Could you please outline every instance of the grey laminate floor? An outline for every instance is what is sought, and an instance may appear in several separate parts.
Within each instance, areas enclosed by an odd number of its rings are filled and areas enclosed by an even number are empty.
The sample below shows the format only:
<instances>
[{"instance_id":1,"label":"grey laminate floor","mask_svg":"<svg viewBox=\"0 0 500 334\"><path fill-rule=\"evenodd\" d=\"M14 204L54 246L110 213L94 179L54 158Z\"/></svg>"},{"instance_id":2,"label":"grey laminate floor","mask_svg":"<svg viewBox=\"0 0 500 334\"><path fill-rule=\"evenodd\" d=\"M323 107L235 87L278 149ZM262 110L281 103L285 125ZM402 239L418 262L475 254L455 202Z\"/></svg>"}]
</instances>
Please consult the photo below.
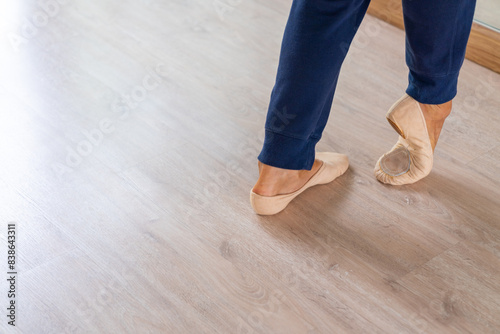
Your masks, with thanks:
<instances>
[{"instance_id":1,"label":"grey laminate floor","mask_svg":"<svg viewBox=\"0 0 500 334\"><path fill-rule=\"evenodd\" d=\"M0 285L0 332L5 333L500 333L500 76L466 60L460 80L460 90L436 150L434 171L424 180L411 186L391 187L377 183L372 174L374 163L398 138L383 116L405 89L404 33L367 15L343 68L330 119L318 149L347 153L352 164L346 174L332 183L307 190L282 213L268 218L254 215L247 198L258 174L256 157L262 145L265 114L276 71L280 44L290 1L237 0L59 1L40 2L2 3L0 53L0 255L0 267L4 275ZM16 224L16 328L7 325L7 223Z\"/></svg>"}]
</instances>

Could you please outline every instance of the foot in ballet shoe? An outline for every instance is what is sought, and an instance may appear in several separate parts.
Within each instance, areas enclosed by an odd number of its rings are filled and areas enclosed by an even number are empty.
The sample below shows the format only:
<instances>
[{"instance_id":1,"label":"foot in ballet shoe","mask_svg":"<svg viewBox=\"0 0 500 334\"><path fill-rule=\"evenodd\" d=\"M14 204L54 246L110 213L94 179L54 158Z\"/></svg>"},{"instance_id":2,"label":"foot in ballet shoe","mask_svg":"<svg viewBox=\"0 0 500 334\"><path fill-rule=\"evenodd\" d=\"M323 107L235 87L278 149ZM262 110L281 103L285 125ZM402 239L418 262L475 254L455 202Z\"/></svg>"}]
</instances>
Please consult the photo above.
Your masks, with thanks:
<instances>
[{"instance_id":1,"label":"foot in ballet shoe","mask_svg":"<svg viewBox=\"0 0 500 334\"><path fill-rule=\"evenodd\" d=\"M315 154L317 159L322 161L322 165L314 175L299 189L291 193L272 196L265 196L254 193L251 189L250 194L250 203L255 212L260 215L272 215L280 212L296 197L304 191L309 188L316 185L329 183L344 173L348 168L349 163L346 155L332 152L318 152Z\"/></svg>"},{"instance_id":2,"label":"foot in ballet shoe","mask_svg":"<svg viewBox=\"0 0 500 334\"><path fill-rule=\"evenodd\" d=\"M411 97L405 94L402 98L395 103L388 112L386 117L393 128L397 131L400 136L397 142L390 151L383 155L376 163L374 173L376 178L381 182L387 184L396 185L411 184L427 176L431 171L433 164L433 149L430 141L425 118L418 102Z\"/></svg>"}]
</instances>

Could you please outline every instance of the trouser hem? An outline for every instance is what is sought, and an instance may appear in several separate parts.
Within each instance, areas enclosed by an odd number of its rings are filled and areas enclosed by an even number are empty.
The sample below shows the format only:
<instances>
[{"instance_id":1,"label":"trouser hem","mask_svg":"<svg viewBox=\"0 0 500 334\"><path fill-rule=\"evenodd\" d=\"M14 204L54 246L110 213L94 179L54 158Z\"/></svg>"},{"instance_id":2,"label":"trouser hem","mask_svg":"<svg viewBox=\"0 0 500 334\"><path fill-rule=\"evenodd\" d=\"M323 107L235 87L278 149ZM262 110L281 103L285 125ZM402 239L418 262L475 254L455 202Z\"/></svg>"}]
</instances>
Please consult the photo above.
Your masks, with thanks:
<instances>
[{"instance_id":1,"label":"trouser hem","mask_svg":"<svg viewBox=\"0 0 500 334\"><path fill-rule=\"evenodd\" d=\"M452 100L456 96L459 72L437 77L423 75L411 70L410 69L409 78L409 84L406 93L419 102L425 104L442 104Z\"/></svg>"},{"instance_id":2,"label":"trouser hem","mask_svg":"<svg viewBox=\"0 0 500 334\"><path fill-rule=\"evenodd\" d=\"M258 157L258 160L263 163L275 167L296 170L303 170L301 169L311 170L315 159L315 147L320 138L316 137L310 137L307 139L301 139L288 136L271 131L266 129L263 147Z\"/></svg>"}]
</instances>

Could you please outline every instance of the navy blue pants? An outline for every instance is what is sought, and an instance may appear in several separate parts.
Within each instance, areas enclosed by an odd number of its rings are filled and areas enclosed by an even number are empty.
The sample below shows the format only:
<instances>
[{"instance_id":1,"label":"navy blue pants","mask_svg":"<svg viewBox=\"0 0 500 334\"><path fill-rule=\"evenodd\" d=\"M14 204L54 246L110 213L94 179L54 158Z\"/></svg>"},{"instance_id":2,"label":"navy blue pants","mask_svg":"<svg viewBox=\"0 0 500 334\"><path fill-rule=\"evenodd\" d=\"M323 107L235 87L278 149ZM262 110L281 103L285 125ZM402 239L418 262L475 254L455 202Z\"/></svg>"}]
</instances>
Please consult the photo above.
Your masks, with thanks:
<instances>
[{"instance_id":1,"label":"navy blue pants","mask_svg":"<svg viewBox=\"0 0 500 334\"><path fill-rule=\"evenodd\" d=\"M258 157L262 163L281 168L298 170L303 169L311 170L315 157L315 147L321 136L328 119L341 66L353 38L366 12L370 0L294 0L291 9L283 37L276 81L272 93L265 124L265 137L263 147ZM428 104L441 104L452 100L456 94L459 71L463 63L467 41L470 33L475 7L475 0L402 0L406 35L406 62L409 69L409 83L406 93L421 103Z\"/></svg>"}]
</instances>

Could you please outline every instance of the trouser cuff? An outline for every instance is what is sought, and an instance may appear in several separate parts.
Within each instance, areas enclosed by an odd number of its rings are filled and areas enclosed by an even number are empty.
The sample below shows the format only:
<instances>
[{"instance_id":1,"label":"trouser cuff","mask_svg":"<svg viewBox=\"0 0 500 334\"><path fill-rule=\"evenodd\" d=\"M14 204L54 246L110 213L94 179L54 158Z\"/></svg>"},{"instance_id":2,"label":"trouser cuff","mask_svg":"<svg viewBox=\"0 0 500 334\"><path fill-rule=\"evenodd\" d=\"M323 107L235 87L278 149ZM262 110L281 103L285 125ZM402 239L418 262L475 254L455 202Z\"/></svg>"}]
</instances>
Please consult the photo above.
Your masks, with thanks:
<instances>
[{"instance_id":1,"label":"trouser cuff","mask_svg":"<svg viewBox=\"0 0 500 334\"><path fill-rule=\"evenodd\" d=\"M411 70L410 69L409 78L409 84L406 93L419 102L425 104L443 104L453 99L457 93L457 86L459 73L458 72L443 76L433 77L419 74Z\"/></svg>"},{"instance_id":2,"label":"trouser cuff","mask_svg":"<svg viewBox=\"0 0 500 334\"><path fill-rule=\"evenodd\" d=\"M320 138L299 139L276 133L266 129L263 148L258 157L258 160L265 164L275 167L296 170L303 170L301 169L311 170L315 159L315 146Z\"/></svg>"}]
</instances>

